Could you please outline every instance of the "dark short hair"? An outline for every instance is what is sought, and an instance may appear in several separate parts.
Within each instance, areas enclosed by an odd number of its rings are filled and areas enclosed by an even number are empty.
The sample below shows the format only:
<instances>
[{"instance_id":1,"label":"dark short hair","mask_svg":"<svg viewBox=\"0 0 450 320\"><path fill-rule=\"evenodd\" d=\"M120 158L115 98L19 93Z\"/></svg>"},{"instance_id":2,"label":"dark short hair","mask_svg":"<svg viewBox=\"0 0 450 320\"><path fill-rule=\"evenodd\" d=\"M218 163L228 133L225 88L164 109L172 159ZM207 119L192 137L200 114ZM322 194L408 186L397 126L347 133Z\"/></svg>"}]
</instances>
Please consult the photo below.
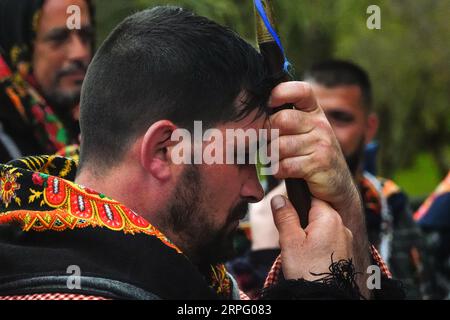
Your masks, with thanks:
<instances>
[{"instance_id":1,"label":"dark short hair","mask_svg":"<svg viewBox=\"0 0 450 320\"><path fill-rule=\"evenodd\" d=\"M257 109L260 116L265 112L266 104L272 86L262 56L249 44L231 30L212 21L181 8L169 6L163 6L142 11L129 16L114 29L98 50L90 65L82 87L80 119L81 137L80 167L86 162L95 161L96 166L113 165L118 162L131 143L148 129L152 123L164 119L170 120L178 126L192 130L194 120L202 120L204 129L221 123L236 120L244 117ZM236 99L241 92L247 93L241 109L236 107Z\"/></svg>"},{"instance_id":2,"label":"dark short hair","mask_svg":"<svg viewBox=\"0 0 450 320\"><path fill-rule=\"evenodd\" d=\"M362 105L366 111L370 111L372 108L372 90L370 80L368 74L359 66L351 62L342 60L328 60L316 64L306 71L305 76L305 81L311 81L329 88L346 85L356 85L360 87L362 96Z\"/></svg>"}]
</instances>

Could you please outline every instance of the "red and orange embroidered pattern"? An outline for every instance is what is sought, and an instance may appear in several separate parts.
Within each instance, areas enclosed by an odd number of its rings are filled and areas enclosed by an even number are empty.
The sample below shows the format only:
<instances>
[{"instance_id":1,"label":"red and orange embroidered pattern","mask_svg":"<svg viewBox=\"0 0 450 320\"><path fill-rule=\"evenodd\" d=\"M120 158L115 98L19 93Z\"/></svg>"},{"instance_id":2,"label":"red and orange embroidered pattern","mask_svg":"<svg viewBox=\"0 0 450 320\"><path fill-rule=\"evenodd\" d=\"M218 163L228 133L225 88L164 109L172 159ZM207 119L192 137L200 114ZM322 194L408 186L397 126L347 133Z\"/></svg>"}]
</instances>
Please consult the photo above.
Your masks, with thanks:
<instances>
[{"instance_id":1,"label":"red and orange embroidered pattern","mask_svg":"<svg viewBox=\"0 0 450 320\"><path fill-rule=\"evenodd\" d=\"M373 185L368 179L363 177L360 181L361 191L364 201L365 206L369 209L373 211L374 213L379 214L381 213L381 206L378 192L374 186Z\"/></svg>"},{"instance_id":2,"label":"red and orange embroidered pattern","mask_svg":"<svg viewBox=\"0 0 450 320\"><path fill-rule=\"evenodd\" d=\"M166 245L172 248L178 253L183 253L180 249L145 219L120 203L88 188L85 188L65 179L43 173L25 170L6 165L0 165L1 190L0 199L4 208L0 213L0 224L15 222L20 223L24 231L32 230L39 232L49 230L57 231L72 230L77 228L98 227L131 234L142 233L156 237ZM223 264L211 266L208 282L211 288L221 296L229 297L231 293L231 281ZM20 160L30 169L31 160L40 165L33 169L42 171L52 164L53 157L29 157ZM74 161L67 159L64 165L58 164L59 174L66 174L75 167L67 164ZM16 181L20 178L27 178L28 189ZM22 209L22 204L28 204L27 208ZM14 208L7 208L14 203ZM42 206L42 210L34 209Z\"/></svg>"},{"instance_id":3,"label":"red and orange embroidered pattern","mask_svg":"<svg viewBox=\"0 0 450 320\"><path fill-rule=\"evenodd\" d=\"M46 205L55 209L46 211L24 210L17 210L0 213L0 224L16 221L21 223L24 231L43 231L47 230L62 231L68 229L83 228L88 226L95 227L105 227L111 230L134 234L139 233L144 233L158 238L165 244L180 253L181 251L158 230L143 218L120 203L88 189L79 186L69 181L39 173L34 173L32 178L35 185L44 185L43 191L29 189L30 193L28 199L23 199L29 203L40 201L40 206ZM8 195L8 199L3 199L9 201L13 195ZM11 170L8 175L15 175Z\"/></svg>"}]
</instances>

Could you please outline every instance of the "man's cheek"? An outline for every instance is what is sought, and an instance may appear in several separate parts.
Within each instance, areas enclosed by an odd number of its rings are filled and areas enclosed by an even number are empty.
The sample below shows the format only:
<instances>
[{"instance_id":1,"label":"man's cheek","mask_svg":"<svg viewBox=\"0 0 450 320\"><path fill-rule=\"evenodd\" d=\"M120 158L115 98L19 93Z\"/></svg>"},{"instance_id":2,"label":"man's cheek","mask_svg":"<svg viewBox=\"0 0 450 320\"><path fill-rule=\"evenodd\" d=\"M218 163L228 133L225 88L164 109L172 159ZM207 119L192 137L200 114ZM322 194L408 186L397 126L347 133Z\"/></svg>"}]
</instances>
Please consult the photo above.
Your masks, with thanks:
<instances>
[{"instance_id":1,"label":"man's cheek","mask_svg":"<svg viewBox=\"0 0 450 320\"><path fill-rule=\"evenodd\" d=\"M360 129L354 126L344 126L339 128L335 127L333 128L334 132L335 135L342 149L347 149L346 151L350 153L354 151L357 147L361 139L362 133Z\"/></svg>"},{"instance_id":2,"label":"man's cheek","mask_svg":"<svg viewBox=\"0 0 450 320\"><path fill-rule=\"evenodd\" d=\"M34 71L34 76L37 81L39 86L45 90L50 89L55 81L56 75L56 69L53 62L43 57L39 57L41 58L36 59L33 67Z\"/></svg>"},{"instance_id":3,"label":"man's cheek","mask_svg":"<svg viewBox=\"0 0 450 320\"><path fill-rule=\"evenodd\" d=\"M349 139L349 133L346 131L341 129L337 129L333 128L334 130L335 135L338 142L339 143L344 154L345 155L351 151L351 147L349 144L349 143L351 139Z\"/></svg>"}]
</instances>

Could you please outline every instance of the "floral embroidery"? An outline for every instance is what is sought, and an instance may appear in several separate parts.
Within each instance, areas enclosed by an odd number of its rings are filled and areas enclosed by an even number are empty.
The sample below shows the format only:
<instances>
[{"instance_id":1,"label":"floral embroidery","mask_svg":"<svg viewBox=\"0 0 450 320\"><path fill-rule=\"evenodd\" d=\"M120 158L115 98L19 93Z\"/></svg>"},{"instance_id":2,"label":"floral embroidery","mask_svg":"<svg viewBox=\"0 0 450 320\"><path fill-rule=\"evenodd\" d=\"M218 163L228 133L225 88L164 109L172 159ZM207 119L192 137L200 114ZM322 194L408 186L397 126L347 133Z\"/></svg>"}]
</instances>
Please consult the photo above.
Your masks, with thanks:
<instances>
[{"instance_id":1,"label":"floral embroidery","mask_svg":"<svg viewBox=\"0 0 450 320\"><path fill-rule=\"evenodd\" d=\"M43 175L39 173L38 174L37 172L32 175L32 180L34 184L42 186L44 184L45 180Z\"/></svg>"},{"instance_id":2,"label":"floral embroidery","mask_svg":"<svg viewBox=\"0 0 450 320\"><path fill-rule=\"evenodd\" d=\"M67 229L82 228L89 226L94 227L105 227L112 230L131 234L144 233L148 235L155 236L165 244L180 253L182 251L145 219L120 203L92 190L84 188L72 182L57 177L42 173L25 171L30 181L28 190L17 182L17 178L23 175L17 169L4 165L1 174L1 198L4 204L6 210L14 198L18 207L5 212L0 209L0 223L11 220L21 222L25 231L43 231L47 230L62 231ZM16 193L22 186L21 195L26 197L30 209L23 210L19 207L22 203ZM22 163L37 162L38 158L30 157L25 160L21 159ZM41 169L48 168L54 157L49 157ZM65 171L58 168L60 172ZM63 165L67 167L67 162ZM37 210L34 208L42 208Z\"/></svg>"},{"instance_id":3,"label":"floral embroidery","mask_svg":"<svg viewBox=\"0 0 450 320\"><path fill-rule=\"evenodd\" d=\"M16 196L16 191L20 189L21 185L17 182L17 178L21 176L22 173L9 171L0 177L0 197L6 208L10 205L12 199L14 199L16 203L20 206L21 202L20 198Z\"/></svg>"},{"instance_id":4,"label":"floral embroidery","mask_svg":"<svg viewBox=\"0 0 450 320\"><path fill-rule=\"evenodd\" d=\"M220 265L211 266L211 273L210 275L211 279L211 283L210 287L216 292L220 295L224 295L225 296L230 294L231 292L231 281L228 275L225 266L222 264L218 264Z\"/></svg>"}]
</instances>

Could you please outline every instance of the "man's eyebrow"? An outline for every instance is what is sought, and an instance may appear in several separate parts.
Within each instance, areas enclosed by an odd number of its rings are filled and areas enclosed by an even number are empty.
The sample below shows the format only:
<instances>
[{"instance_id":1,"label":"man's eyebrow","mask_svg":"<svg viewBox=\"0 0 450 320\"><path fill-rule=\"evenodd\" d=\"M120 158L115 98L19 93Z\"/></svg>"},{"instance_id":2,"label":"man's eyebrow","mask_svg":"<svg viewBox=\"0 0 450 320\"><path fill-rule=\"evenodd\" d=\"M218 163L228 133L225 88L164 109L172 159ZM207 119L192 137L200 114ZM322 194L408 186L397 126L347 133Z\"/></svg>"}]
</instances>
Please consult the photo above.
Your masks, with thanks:
<instances>
[{"instance_id":1,"label":"man's eyebrow","mask_svg":"<svg viewBox=\"0 0 450 320\"><path fill-rule=\"evenodd\" d=\"M355 115L352 113L348 111L344 110L330 110L326 112L325 113L327 117L338 118L341 120L351 121L355 119Z\"/></svg>"},{"instance_id":2,"label":"man's eyebrow","mask_svg":"<svg viewBox=\"0 0 450 320\"><path fill-rule=\"evenodd\" d=\"M69 33L72 32L77 32L82 31L93 32L93 27L90 25L85 25L80 28L81 29L70 30L66 27L57 27L52 29L46 33L42 36L42 40L45 41L52 40L59 37L64 36Z\"/></svg>"},{"instance_id":3,"label":"man's eyebrow","mask_svg":"<svg viewBox=\"0 0 450 320\"><path fill-rule=\"evenodd\" d=\"M43 35L41 39L45 41L47 40L51 40L56 37L58 37L64 35L70 31L65 27L60 27L58 28L54 28L49 31Z\"/></svg>"},{"instance_id":4,"label":"man's eyebrow","mask_svg":"<svg viewBox=\"0 0 450 320\"><path fill-rule=\"evenodd\" d=\"M334 108L326 111L324 112L327 113L337 113L348 114L352 114L353 116L353 113L349 110L347 110L347 108L343 106L341 107Z\"/></svg>"}]
</instances>

